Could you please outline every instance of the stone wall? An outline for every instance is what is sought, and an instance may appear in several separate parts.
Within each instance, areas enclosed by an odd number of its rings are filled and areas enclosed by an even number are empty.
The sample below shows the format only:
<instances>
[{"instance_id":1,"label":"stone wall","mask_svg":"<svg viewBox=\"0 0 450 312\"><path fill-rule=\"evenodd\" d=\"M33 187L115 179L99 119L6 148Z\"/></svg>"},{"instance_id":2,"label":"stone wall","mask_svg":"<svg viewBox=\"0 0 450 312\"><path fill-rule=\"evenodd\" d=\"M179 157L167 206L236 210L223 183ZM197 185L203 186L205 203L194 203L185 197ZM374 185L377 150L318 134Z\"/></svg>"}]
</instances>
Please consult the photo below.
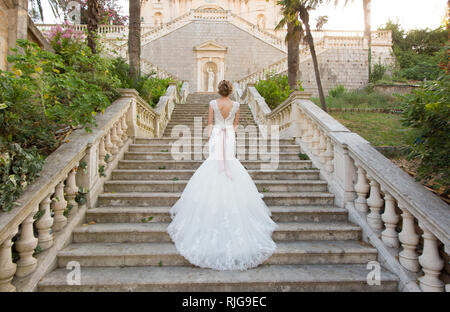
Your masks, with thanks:
<instances>
[{"instance_id":1,"label":"stone wall","mask_svg":"<svg viewBox=\"0 0 450 312\"><path fill-rule=\"evenodd\" d=\"M343 85L348 89L357 89L365 87L368 82L368 49L336 49L328 49L318 55L319 68L322 84L325 94L338 85ZM300 64L300 80L302 81L305 91L312 92L314 97L318 95L316 82L312 60L310 59Z\"/></svg>"},{"instance_id":2,"label":"stone wall","mask_svg":"<svg viewBox=\"0 0 450 312\"><path fill-rule=\"evenodd\" d=\"M5 2L1 1L0 2L0 21L2 21L0 24L0 70L6 70L7 68L7 60L6 60L8 52L8 37L7 8Z\"/></svg>"},{"instance_id":3,"label":"stone wall","mask_svg":"<svg viewBox=\"0 0 450 312\"><path fill-rule=\"evenodd\" d=\"M231 81L239 79L265 67L285 57L287 54L279 50L231 24L220 22L215 22L195 21L167 35L149 43L142 48L142 56L147 59L152 63L175 75L181 79L189 81L192 91L197 91L197 62L194 47L211 40L222 46L227 48L225 59L224 78Z\"/></svg>"}]
</instances>

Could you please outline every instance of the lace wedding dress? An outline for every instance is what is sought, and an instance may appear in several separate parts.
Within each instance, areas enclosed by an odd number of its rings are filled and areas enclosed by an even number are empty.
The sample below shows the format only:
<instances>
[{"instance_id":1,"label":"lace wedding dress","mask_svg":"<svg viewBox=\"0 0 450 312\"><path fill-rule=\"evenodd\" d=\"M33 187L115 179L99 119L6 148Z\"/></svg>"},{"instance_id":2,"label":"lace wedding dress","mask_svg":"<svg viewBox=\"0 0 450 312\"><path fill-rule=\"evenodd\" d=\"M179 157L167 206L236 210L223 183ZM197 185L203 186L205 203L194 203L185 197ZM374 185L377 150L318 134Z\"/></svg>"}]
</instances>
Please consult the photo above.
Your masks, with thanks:
<instances>
[{"instance_id":1,"label":"lace wedding dress","mask_svg":"<svg viewBox=\"0 0 450 312\"><path fill-rule=\"evenodd\" d=\"M179 253L191 263L200 267L221 270L244 270L257 266L269 258L277 247L271 237L273 232L277 225L270 217L271 213L262 199L263 195L259 193L254 183L246 170L235 156L235 133L233 127L234 118L239 107L239 102L233 102L233 106L228 116L224 118L218 107L217 103L214 99L210 104L213 108L215 121L209 141L209 153L208 157L195 172L187 184L179 199L170 210L172 220L167 230Z\"/></svg>"}]
</instances>

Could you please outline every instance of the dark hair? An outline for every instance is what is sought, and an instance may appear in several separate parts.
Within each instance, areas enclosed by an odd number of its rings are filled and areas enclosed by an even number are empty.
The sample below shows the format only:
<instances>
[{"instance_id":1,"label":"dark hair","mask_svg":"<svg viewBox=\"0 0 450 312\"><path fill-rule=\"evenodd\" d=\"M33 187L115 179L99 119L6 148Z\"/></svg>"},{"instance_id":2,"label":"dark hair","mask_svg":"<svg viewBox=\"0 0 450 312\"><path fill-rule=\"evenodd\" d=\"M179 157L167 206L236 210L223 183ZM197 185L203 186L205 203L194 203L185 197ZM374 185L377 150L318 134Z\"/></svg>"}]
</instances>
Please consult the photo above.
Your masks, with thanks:
<instances>
[{"instance_id":1,"label":"dark hair","mask_svg":"<svg viewBox=\"0 0 450 312\"><path fill-rule=\"evenodd\" d=\"M230 95L232 93L233 89L231 82L227 80L223 80L219 83L218 88L218 92L220 95L225 97Z\"/></svg>"}]
</instances>

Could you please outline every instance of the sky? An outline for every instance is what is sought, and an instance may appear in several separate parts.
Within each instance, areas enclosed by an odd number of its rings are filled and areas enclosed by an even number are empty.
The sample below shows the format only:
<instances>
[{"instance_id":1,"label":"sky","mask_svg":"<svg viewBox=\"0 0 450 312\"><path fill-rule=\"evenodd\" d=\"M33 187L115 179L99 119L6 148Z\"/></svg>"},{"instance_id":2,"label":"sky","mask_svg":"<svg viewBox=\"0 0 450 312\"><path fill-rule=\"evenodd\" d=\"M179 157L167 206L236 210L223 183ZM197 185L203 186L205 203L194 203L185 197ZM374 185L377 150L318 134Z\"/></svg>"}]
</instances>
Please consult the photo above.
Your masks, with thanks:
<instances>
[{"instance_id":1,"label":"sky","mask_svg":"<svg viewBox=\"0 0 450 312\"><path fill-rule=\"evenodd\" d=\"M385 24L390 19L397 21L397 19L405 30L429 28L434 29L441 25L446 13L447 0L372 0L372 29L375 30L380 26ZM315 20L317 16L324 15L328 15L329 21L322 29L337 30L363 30L364 26L362 0L350 0L346 6L340 5L336 7L332 4L322 6L312 13L311 24L315 27ZM44 8L44 23L54 23L57 21L53 16L46 0L42 1ZM122 6L124 14L127 14L128 6L128 0L118 0Z\"/></svg>"}]
</instances>

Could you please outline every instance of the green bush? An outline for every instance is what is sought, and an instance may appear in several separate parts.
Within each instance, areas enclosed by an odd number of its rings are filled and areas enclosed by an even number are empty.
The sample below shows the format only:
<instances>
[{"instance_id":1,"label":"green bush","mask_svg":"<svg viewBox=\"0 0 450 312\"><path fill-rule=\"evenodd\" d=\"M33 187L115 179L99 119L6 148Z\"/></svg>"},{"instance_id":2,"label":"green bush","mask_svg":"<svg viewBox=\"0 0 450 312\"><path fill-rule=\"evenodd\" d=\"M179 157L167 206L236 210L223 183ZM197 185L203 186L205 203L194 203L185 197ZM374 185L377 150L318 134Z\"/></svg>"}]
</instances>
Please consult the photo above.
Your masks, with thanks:
<instances>
[{"instance_id":1,"label":"green bush","mask_svg":"<svg viewBox=\"0 0 450 312\"><path fill-rule=\"evenodd\" d=\"M399 24L389 20L384 27L380 28L382 30L392 30L393 51L397 61L397 65L393 73L393 78L395 81L400 80L433 80L438 78L439 74L437 67L440 58L436 55L446 43L448 39L448 30L441 26L435 30L425 29L416 29L408 31L403 30Z\"/></svg>"},{"instance_id":2,"label":"green bush","mask_svg":"<svg viewBox=\"0 0 450 312\"><path fill-rule=\"evenodd\" d=\"M326 103L329 108L387 108L400 108L400 104L395 97L376 92L373 91L373 87L370 85L364 89L358 90L346 90L343 86L339 86L329 91L329 94L326 98ZM320 106L320 102L318 98L312 98L312 101L316 104Z\"/></svg>"},{"instance_id":3,"label":"green bush","mask_svg":"<svg viewBox=\"0 0 450 312\"><path fill-rule=\"evenodd\" d=\"M329 91L329 96L335 98L342 96L346 91L345 87L343 85L339 85L334 88L330 90Z\"/></svg>"},{"instance_id":4,"label":"green bush","mask_svg":"<svg viewBox=\"0 0 450 312\"><path fill-rule=\"evenodd\" d=\"M8 57L12 71L0 71L0 138L2 154L0 168L2 183L0 202L3 210L11 209L16 198L22 194L27 184L34 180L42 166L43 156L50 154L61 144L59 137L72 128L82 126L88 131L95 123L96 114L105 110L118 95L115 89L120 86L118 78L110 73L111 60L96 55L92 55L85 45L71 45L69 38L55 50L57 54L42 50L35 44L24 40L17 40L17 46Z\"/></svg>"},{"instance_id":5,"label":"green bush","mask_svg":"<svg viewBox=\"0 0 450 312\"><path fill-rule=\"evenodd\" d=\"M113 62L112 70L115 75L120 79L122 88L132 88L136 89L139 94L150 106L155 107L157 104L161 96L164 95L169 85L169 83L175 80L168 78L163 79L156 77L156 73L152 73L145 75L143 75L138 78L133 80L129 73L129 66L123 58L116 58Z\"/></svg>"},{"instance_id":6,"label":"green bush","mask_svg":"<svg viewBox=\"0 0 450 312\"><path fill-rule=\"evenodd\" d=\"M441 74L437 80L424 83L420 88L414 90L412 94L408 94L400 97L403 101L404 107L404 125L418 129L419 134L413 146L409 157L420 159L420 164L418 170L418 179L433 180L437 185L445 187L445 194L450 194L450 106L450 76L448 72L448 61L449 57L447 52L449 47L442 49L440 67L441 65Z\"/></svg>"},{"instance_id":7,"label":"green bush","mask_svg":"<svg viewBox=\"0 0 450 312\"><path fill-rule=\"evenodd\" d=\"M267 73L265 79L257 82L255 86L257 90L265 100L269 107L273 109L286 100L293 91L290 87L288 81L288 77L285 75L271 73ZM299 80L299 90L303 91L302 85Z\"/></svg>"},{"instance_id":8,"label":"green bush","mask_svg":"<svg viewBox=\"0 0 450 312\"><path fill-rule=\"evenodd\" d=\"M371 74L368 81L374 83L381 80L385 75L387 69L384 65L380 64L374 64L372 68Z\"/></svg>"},{"instance_id":9,"label":"green bush","mask_svg":"<svg viewBox=\"0 0 450 312\"><path fill-rule=\"evenodd\" d=\"M15 143L7 143L4 139L0 138L0 206L3 211L8 211L14 208L14 202L23 192L27 185L33 181L38 177L44 162L43 157L38 153L34 147L27 150L21 148L19 144Z\"/></svg>"}]
</instances>

